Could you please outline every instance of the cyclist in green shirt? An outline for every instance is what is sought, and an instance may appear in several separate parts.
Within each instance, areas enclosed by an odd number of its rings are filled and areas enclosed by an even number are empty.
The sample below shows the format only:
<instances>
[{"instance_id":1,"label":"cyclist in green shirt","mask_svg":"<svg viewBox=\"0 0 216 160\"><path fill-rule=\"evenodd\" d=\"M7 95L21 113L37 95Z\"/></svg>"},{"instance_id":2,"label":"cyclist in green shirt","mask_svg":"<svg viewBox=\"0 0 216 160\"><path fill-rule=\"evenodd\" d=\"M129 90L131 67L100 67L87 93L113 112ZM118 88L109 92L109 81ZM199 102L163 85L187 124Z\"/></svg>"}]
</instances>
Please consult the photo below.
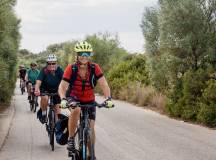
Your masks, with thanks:
<instances>
[{"instance_id":1,"label":"cyclist in green shirt","mask_svg":"<svg viewBox=\"0 0 216 160\"><path fill-rule=\"evenodd\" d=\"M32 86L34 86L36 84L36 80L38 76L40 71L37 69L37 64L34 62L33 61L30 65L31 68L27 71L26 77L27 85L28 99L29 101L30 99L31 92Z\"/></svg>"}]
</instances>

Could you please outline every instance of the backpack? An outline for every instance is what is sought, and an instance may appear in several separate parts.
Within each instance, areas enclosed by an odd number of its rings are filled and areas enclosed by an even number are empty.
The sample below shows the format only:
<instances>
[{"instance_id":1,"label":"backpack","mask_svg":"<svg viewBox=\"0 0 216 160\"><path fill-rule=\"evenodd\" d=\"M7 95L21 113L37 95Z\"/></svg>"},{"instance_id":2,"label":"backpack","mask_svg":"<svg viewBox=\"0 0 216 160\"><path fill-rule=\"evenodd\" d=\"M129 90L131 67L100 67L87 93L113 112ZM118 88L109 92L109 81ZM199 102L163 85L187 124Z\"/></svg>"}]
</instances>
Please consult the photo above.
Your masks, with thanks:
<instances>
[{"instance_id":1,"label":"backpack","mask_svg":"<svg viewBox=\"0 0 216 160\"><path fill-rule=\"evenodd\" d=\"M68 127L68 117L62 114L59 114L58 116L59 118L57 122L56 123L55 128L55 132L56 142L61 145L63 145L67 144L68 136L69 136Z\"/></svg>"},{"instance_id":2,"label":"backpack","mask_svg":"<svg viewBox=\"0 0 216 160\"><path fill-rule=\"evenodd\" d=\"M97 80L98 80L95 73L95 64L91 63L90 66L90 74L89 78L90 84L92 88L93 89L97 84ZM77 64L73 64L72 66L71 64L72 70L72 74L70 80L70 88L72 88L76 79L77 79L78 68Z\"/></svg>"}]
</instances>

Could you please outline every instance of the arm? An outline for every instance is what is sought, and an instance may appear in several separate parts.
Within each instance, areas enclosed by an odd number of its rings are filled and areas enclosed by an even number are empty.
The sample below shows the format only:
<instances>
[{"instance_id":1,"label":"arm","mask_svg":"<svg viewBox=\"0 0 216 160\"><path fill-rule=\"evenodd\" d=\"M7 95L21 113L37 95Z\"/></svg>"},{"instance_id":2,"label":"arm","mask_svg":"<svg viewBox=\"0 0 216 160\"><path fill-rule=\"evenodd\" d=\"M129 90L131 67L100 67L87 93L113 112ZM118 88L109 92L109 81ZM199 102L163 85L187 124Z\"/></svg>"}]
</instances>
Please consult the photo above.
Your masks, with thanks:
<instances>
[{"instance_id":1,"label":"arm","mask_svg":"<svg viewBox=\"0 0 216 160\"><path fill-rule=\"evenodd\" d=\"M28 74L26 74L25 79L28 83Z\"/></svg>"},{"instance_id":2,"label":"arm","mask_svg":"<svg viewBox=\"0 0 216 160\"><path fill-rule=\"evenodd\" d=\"M61 99L66 98L66 92L68 88L69 84L67 81L63 80L61 80L58 90L59 95Z\"/></svg>"},{"instance_id":3,"label":"arm","mask_svg":"<svg viewBox=\"0 0 216 160\"><path fill-rule=\"evenodd\" d=\"M42 82L41 80L36 80L35 89L36 92L40 91L40 87Z\"/></svg>"},{"instance_id":4,"label":"arm","mask_svg":"<svg viewBox=\"0 0 216 160\"><path fill-rule=\"evenodd\" d=\"M111 96L110 91L110 89L106 80L104 76L102 76L99 80L98 78L98 82L100 86L100 88L101 88L106 99Z\"/></svg>"},{"instance_id":5,"label":"arm","mask_svg":"<svg viewBox=\"0 0 216 160\"><path fill-rule=\"evenodd\" d=\"M40 87L44 78L44 75L43 70L41 70L37 78L35 86L35 93L40 94Z\"/></svg>"}]
</instances>

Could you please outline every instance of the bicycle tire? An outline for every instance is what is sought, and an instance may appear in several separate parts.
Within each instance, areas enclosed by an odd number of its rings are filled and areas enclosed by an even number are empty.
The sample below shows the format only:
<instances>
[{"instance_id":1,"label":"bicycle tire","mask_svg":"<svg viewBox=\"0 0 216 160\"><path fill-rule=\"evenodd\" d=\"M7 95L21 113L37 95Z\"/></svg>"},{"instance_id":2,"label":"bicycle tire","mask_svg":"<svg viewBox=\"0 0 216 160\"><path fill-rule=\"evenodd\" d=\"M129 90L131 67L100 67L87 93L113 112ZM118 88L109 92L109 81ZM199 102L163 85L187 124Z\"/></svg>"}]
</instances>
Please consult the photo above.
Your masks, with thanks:
<instances>
[{"instance_id":1,"label":"bicycle tire","mask_svg":"<svg viewBox=\"0 0 216 160\"><path fill-rule=\"evenodd\" d=\"M37 106L38 97L34 96L33 102L34 104L34 109L33 111L35 114Z\"/></svg>"},{"instance_id":2,"label":"bicycle tire","mask_svg":"<svg viewBox=\"0 0 216 160\"><path fill-rule=\"evenodd\" d=\"M87 154L88 140L88 133L87 129L84 129L83 132L83 136L82 149L82 160L87 160Z\"/></svg>"},{"instance_id":3,"label":"bicycle tire","mask_svg":"<svg viewBox=\"0 0 216 160\"><path fill-rule=\"evenodd\" d=\"M32 101L30 104L31 108L30 106L31 111L33 111L34 105L34 103Z\"/></svg>"},{"instance_id":4,"label":"bicycle tire","mask_svg":"<svg viewBox=\"0 0 216 160\"><path fill-rule=\"evenodd\" d=\"M90 155L88 156L90 156L90 160L94 160L95 154L94 148L95 150L94 146L92 134L92 130L90 129L88 129L87 133L88 131L87 136L87 141L89 148L90 146L90 152L89 150Z\"/></svg>"},{"instance_id":5,"label":"bicycle tire","mask_svg":"<svg viewBox=\"0 0 216 160\"><path fill-rule=\"evenodd\" d=\"M30 110L33 111L34 107L34 102L33 101L34 97L35 96L31 95L30 104Z\"/></svg>"},{"instance_id":6,"label":"bicycle tire","mask_svg":"<svg viewBox=\"0 0 216 160\"><path fill-rule=\"evenodd\" d=\"M22 87L21 90L22 96L24 93L24 91Z\"/></svg>"},{"instance_id":7,"label":"bicycle tire","mask_svg":"<svg viewBox=\"0 0 216 160\"><path fill-rule=\"evenodd\" d=\"M55 123L55 114L53 110L49 110L49 112L48 119L49 117L48 125L48 129L49 127L48 131L49 133L48 132L49 136L49 139L51 147L51 150L54 151L54 137Z\"/></svg>"}]
</instances>

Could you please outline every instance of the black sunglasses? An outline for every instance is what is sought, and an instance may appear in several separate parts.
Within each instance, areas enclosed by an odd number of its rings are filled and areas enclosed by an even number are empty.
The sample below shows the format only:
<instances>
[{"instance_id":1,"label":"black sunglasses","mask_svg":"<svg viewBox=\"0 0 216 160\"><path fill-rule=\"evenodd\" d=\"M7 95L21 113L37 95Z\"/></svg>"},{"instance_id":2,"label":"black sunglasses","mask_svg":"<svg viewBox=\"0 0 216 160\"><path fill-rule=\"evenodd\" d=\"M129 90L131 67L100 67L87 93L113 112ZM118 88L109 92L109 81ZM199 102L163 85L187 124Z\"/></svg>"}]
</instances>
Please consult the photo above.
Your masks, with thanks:
<instances>
[{"instance_id":1,"label":"black sunglasses","mask_svg":"<svg viewBox=\"0 0 216 160\"><path fill-rule=\"evenodd\" d=\"M46 63L49 65L55 65L57 63Z\"/></svg>"}]
</instances>

